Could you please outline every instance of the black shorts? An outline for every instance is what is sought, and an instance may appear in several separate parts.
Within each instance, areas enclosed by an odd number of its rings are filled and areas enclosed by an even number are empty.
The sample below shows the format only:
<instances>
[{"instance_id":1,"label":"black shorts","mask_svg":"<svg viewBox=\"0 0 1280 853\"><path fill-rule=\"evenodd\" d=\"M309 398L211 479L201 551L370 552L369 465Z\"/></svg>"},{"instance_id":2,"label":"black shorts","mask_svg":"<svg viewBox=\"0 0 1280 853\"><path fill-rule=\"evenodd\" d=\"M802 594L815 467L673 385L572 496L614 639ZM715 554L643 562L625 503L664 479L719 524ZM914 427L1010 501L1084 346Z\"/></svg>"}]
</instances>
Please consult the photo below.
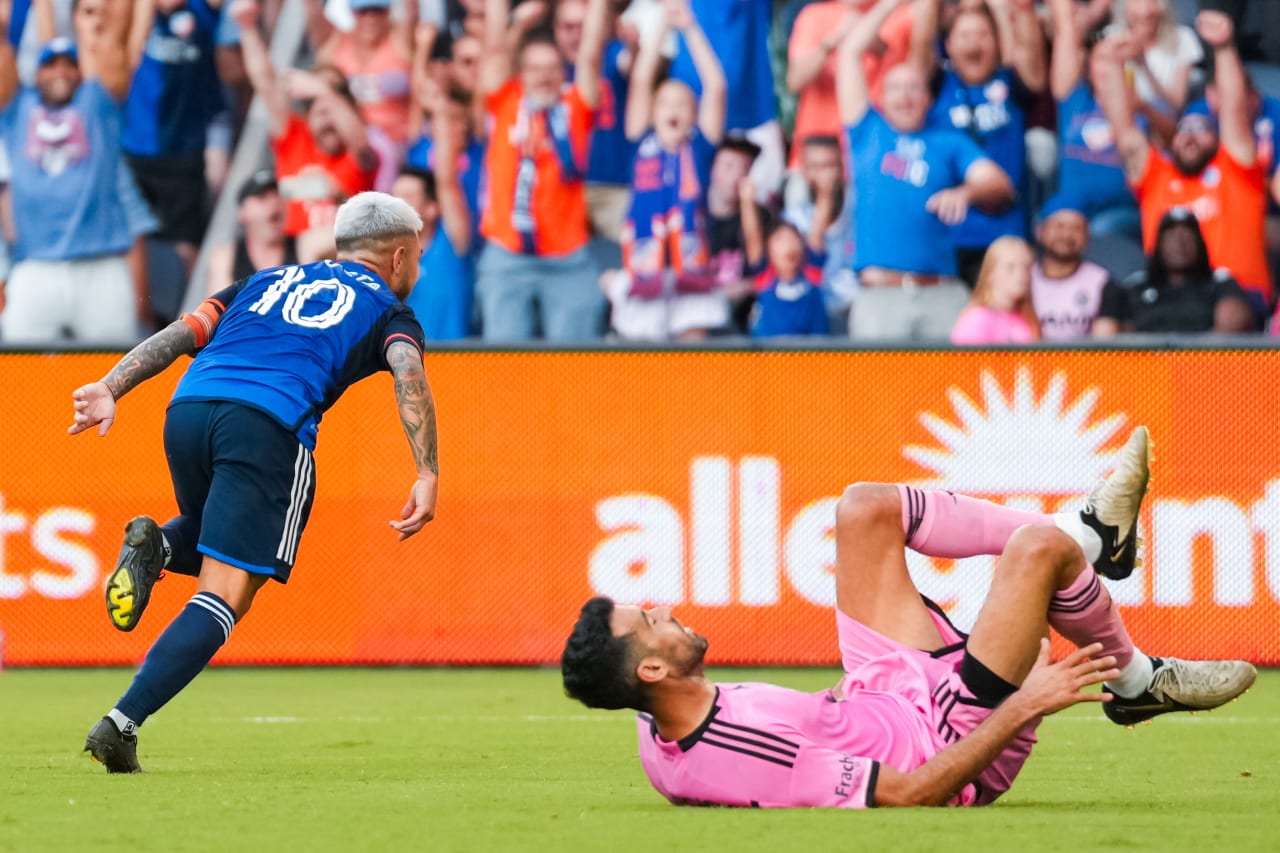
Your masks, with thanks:
<instances>
[{"instance_id":1,"label":"black shorts","mask_svg":"<svg viewBox=\"0 0 1280 853\"><path fill-rule=\"evenodd\" d=\"M234 402L177 402L167 410L163 442L180 513L199 522L199 552L254 574L266 575L286 583L296 556L298 544L313 504L316 482L313 454L298 438L265 413Z\"/></svg>"},{"instance_id":2,"label":"black shorts","mask_svg":"<svg viewBox=\"0 0 1280 853\"><path fill-rule=\"evenodd\" d=\"M168 157L144 157L126 156L139 191L160 223L159 229L154 236L163 240L200 245L207 224L210 206L203 153Z\"/></svg>"}]
</instances>

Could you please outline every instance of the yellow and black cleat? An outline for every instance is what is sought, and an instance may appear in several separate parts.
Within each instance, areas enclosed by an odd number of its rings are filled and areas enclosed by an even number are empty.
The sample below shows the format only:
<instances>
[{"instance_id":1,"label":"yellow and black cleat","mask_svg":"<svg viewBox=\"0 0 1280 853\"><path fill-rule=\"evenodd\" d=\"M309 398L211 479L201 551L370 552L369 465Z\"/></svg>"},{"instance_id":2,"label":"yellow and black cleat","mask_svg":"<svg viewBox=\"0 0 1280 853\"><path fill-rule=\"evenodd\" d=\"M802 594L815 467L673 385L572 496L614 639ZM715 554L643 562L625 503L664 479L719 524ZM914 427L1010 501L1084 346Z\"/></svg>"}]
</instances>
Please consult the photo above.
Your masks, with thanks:
<instances>
[{"instance_id":1,"label":"yellow and black cleat","mask_svg":"<svg viewBox=\"0 0 1280 853\"><path fill-rule=\"evenodd\" d=\"M109 619L116 629L130 632L138 623L149 601L151 590L163 571L164 557L163 538L156 521L146 516L138 516L126 525L125 537L116 568L108 579L106 590L106 606Z\"/></svg>"}]
</instances>

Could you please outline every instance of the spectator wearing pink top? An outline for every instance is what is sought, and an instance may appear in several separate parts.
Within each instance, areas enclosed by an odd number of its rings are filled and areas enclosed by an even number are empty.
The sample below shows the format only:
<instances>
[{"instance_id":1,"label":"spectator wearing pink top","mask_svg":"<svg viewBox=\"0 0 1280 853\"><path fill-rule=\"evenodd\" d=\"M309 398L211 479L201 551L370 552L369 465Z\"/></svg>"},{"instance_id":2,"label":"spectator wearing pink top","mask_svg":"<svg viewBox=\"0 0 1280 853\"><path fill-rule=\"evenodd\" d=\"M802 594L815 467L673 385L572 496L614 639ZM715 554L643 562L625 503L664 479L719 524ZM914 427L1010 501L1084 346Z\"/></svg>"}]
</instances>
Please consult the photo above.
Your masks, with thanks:
<instances>
[{"instance_id":1,"label":"spectator wearing pink top","mask_svg":"<svg viewBox=\"0 0 1280 853\"><path fill-rule=\"evenodd\" d=\"M1021 238L1006 236L993 241L984 258L971 301L958 318L952 332L951 341L956 344L1023 344L1040 340L1040 325L1031 300L1031 272L1034 259L1031 247Z\"/></svg>"},{"instance_id":2,"label":"spectator wearing pink top","mask_svg":"<svg viewBox=\"0 0 1280 853\"><path fill-rule=\"evenodd\" d=\"M806 140L813 136L839 136L841 129L836 100L835 75L837 62L836 49L855 23L874 5L874 0L824 0L807 5L797 17L788 45L787 87L798 99L789 168L794 171L801 167L801 155ZM903 7L894 11L879 28L876 46L861 57L871 102L879 107L885 71L908 59L911 51L913 13L909 7Z\"/></svg>"},{"instance_id":3,"label":"spectator wearing pink top","mask_svg":"<svg viewBox=\"0 0 1280 853\"><path fill-rule=\"evenodd\" d=\"M1040 212L1041 223L1037 233L1041 256L1032 269L1032 300L1044 340L1068 340L1088 337L1101 304L1102 294L1110 279L1109 271L1099 265L1084 259L1089 239L1089 227L1085 212L1086 204L1077 196L1060 193L1047 201Z\"/></svg>"},{"instance_id":4,"label":"spectator wearing pink top","mask_svg":"<svg viewBox=\"0 0 1280 853\"><path fill-rule=\"evenodd\" d=\"M403 146L408 137L414 34L417 22L417 3L405 3L402 19L393 23L389 0L349 0L356 24L350 33L334 28L325 16L323 0L305 0L308 33L320 64L333 64L345 74L365 123L396 145Z\"/></svg>"}]
</instances>

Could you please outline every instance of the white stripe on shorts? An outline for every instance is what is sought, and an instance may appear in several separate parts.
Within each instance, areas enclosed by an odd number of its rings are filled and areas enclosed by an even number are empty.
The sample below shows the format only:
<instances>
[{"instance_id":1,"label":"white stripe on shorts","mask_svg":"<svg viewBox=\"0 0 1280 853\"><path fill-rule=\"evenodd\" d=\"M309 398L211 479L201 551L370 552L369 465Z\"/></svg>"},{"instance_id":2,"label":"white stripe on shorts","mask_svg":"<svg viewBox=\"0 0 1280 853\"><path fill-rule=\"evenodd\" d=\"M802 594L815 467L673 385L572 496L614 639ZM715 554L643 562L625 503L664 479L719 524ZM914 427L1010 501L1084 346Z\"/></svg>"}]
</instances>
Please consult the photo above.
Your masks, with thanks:
<instances>
[{"instance_id":1,"label":"white stripe on shorts","mask_svg":"<svg viewBox=\"0 0 1280 853\"><path fill-rule=\"evenodd\" d=\"M313 461L305 446L298 444L298 457L295 461L294 476L289 506L286 516L281 539L276 554L276 558L291 564L295 558L302 519L311 481Z\"/></svg>"}]
</instances>

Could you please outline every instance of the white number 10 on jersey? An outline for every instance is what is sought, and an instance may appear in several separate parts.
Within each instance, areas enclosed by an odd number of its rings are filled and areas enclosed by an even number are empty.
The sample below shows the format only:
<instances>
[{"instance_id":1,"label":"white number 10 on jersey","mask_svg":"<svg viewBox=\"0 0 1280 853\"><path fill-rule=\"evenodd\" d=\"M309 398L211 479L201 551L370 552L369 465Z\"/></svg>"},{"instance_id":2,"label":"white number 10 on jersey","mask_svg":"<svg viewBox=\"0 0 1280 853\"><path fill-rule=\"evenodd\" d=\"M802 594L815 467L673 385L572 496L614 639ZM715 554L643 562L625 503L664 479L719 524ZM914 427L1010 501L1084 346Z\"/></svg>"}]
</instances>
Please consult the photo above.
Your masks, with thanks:
<instances>
[{"instance_id":1,"label":"white number 10 on jersey","mask_svg":"<svg viewBox=\"0 0 1280 853\"><path fill-rule=\"evenodd\" d=\"M282 318L291 325L320 329L332 327L343 320L355 303L355 292L350 286L332 278L304 282L305 273L301 267L291 266L280 269L276 274L281 277L267 288L249 310L263 316L267 315L287 292L287 297L281 309ZM307 303L315 297L327 291L333 291L333 299L326 309L319 313L310 314L306 312Z\"/></svg>"}]
</instances>

